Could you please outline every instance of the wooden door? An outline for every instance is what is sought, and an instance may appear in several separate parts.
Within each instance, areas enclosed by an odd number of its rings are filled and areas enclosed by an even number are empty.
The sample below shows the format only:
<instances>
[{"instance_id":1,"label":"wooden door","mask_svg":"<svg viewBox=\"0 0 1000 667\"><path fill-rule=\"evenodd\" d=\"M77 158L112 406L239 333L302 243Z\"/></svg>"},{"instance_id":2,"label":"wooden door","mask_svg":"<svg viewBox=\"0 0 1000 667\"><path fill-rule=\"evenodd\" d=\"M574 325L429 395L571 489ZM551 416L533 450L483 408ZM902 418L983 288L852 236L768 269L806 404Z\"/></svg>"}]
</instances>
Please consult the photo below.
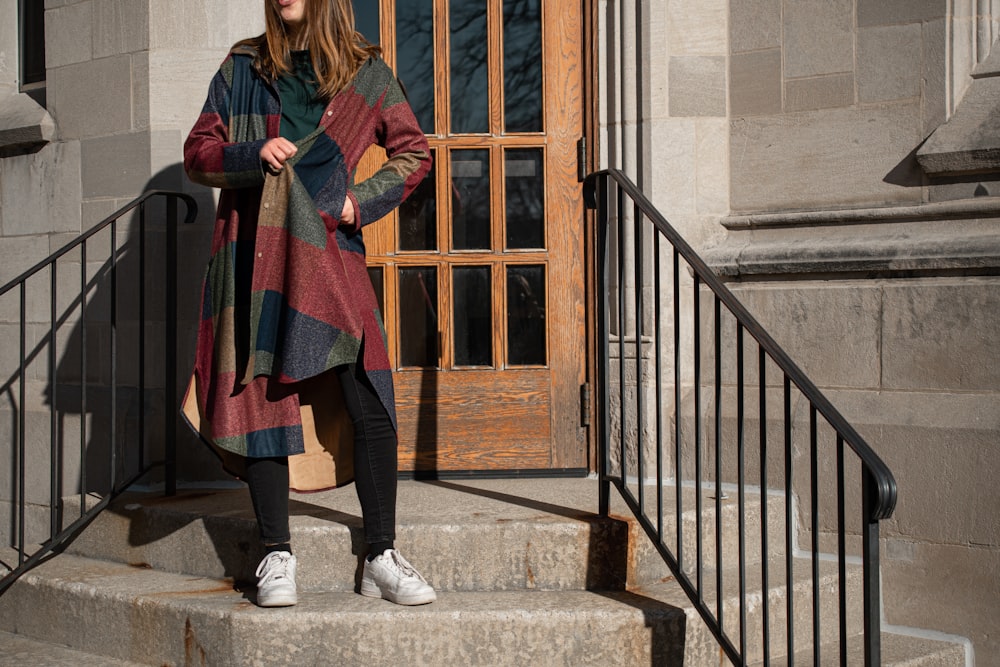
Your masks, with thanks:
<instances>
[{"instance_id":1,"label":"wooden door","mask_svg":"<svg viewBox=\"0 0 1000 667\"><path fill-rule=\"evenodd\" d=\"M586 431L581 425L581 386L585 379L583 210L577 164L577 146L582 134L581 0L356 0L359 28L369 36L378 24L384 56L400 77L434 154L434 170L400 210L365 230L370 273L382 305L394 373L399 421L400 471L510 471L586 469L587 461ZM383 157L373 153L364 166L373 170Z\"/></svg>"}]
</instances>

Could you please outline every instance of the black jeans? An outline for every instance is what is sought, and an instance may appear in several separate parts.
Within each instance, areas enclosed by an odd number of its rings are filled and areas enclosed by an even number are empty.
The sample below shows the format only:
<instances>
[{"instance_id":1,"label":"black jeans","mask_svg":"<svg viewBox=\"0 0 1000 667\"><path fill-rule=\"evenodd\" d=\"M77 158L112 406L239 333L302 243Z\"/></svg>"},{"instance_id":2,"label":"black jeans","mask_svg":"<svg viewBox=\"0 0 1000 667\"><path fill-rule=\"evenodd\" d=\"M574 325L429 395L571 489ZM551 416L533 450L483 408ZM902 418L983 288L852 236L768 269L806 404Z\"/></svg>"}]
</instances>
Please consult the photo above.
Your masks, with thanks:
<instances>
[{"instance_id":1,"label":"black jeans","mask_svg":"<svg viewBox=\"0 0 1000 667\"><path fill-rule=\"evenodd\" d=\"M360 365L350 364L335 369L342 388L343 398L354 428L354 464L356 489L361 506L366 540L368 544L391 541L395 539L395 517L397 482L397 438L389 416ZM246 475L262 541L266 546L290 542L289 519L289 482L287 457L247 459Z\"/></svg>"}]
</instances>

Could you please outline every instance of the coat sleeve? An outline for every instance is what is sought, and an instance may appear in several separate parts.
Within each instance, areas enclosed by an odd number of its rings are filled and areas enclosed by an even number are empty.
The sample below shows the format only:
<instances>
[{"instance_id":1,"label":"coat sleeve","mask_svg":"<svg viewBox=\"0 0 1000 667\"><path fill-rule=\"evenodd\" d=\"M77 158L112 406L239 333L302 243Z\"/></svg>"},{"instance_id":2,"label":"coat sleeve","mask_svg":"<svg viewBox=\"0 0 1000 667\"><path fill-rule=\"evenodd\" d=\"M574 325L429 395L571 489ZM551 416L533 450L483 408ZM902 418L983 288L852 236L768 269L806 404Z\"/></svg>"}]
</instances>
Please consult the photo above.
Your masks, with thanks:
<instances>
[{"instance_id":1,"label":"coat sleeve","mask_svg":"<svg viewBox=\"0 0 1000 667\"><path fill-rule=\"evenodd\" d=\"M391 75L377 112L376 137L377 143L386 149L387 161L371 177L351 186L347 194L354 202L357 215L356 224L357 229L380 219L400 205L420 183L430 170L432 161L427 140L417 121L397 79Z\"/></svg>"},{"instance_id":2,"label":"coat sleeve","mask_svg":"<svg viewBox=\"0 0 1000 667\"><path fill-rule=\"evenodd\" d=\"M184 165L189 178L194 182L211 187L226 188L241 188L261 185L265 179L260 157L260 149L268 139L245 142L230 142L229 134L232 69L232 56L229 56L212 80L206 101L201 112L184 145Z\"/></svg>"}]
</instances>

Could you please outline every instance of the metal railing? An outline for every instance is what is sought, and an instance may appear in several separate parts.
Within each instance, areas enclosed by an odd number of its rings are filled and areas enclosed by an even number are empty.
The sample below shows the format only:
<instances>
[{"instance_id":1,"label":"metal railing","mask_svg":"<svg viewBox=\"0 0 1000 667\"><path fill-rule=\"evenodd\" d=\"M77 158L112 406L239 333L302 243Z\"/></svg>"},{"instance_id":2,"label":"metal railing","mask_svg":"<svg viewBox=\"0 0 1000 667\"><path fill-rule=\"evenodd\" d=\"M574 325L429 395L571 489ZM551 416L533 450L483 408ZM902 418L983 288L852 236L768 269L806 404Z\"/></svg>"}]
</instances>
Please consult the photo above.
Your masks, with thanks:
<instances>
[{"instance_id":1,"label":"metal railing","mask_svg":"<svg viewBox=\"0 0 1000 667\"><path fill-rule=\"evenodd\" d=\"M880 665L879 521L890 516L896 503L896 484L888 468L750 313L621 171L607 170L590 175L584 184L587 206L597 211L599 365L599 458L602 514L608 514L613 483L733 664L767 663L783 655L790 665L798 651L811 652L810 664L818 664L827 645L846 666L849 651L862 641L866 665ZM808 622L796 624L796 614L805 612Z\"/></svg>"},{"instance_id":2,"label":"metal railing","mask_svg":"<svg viewBox=\"0 0 1000 667\"><path fill-rule=\"evenodd\" d=\"M0 588L2 593L24 572L58 548L102 510L121 492L155 468L163 465L165 493L172 496L176 490L176 411L172 408L177 392L177 297L178 199L186 204L185 224L195 221L197 202L188 194L150 190L0 288L0 309L17 339L16 369L0 369L7 376L0 390L11 429L9 478L4 501L9 510L8 534ZM79 515L64 517L63 495L69 475L78 475ZM163 226L146 222L152 202L165 203ZM153 433L162 445L162 460L146 461ZM48 499L40 500L45 472L28 464L48 463ZM151 297L164 300L161 319L146 305ZM151 262L147 258L154 233L164 236ZM149 386L147 374L162 368L161 387ZM163 424L152 425L146 415L158 411ZM150 396L161 389L163 397L156 406ZM162 265L162 278L148 266L154 263ZM127 416L119 403L129 401ZM97 243L104 247L96 253L91 250ZM122 242L122 226L129 230ZM58 270L70 263L72 271ZM122 291L123 280L132 283ZM41 293L48 288L47 303Z\"/></svg>"}]
</instances>

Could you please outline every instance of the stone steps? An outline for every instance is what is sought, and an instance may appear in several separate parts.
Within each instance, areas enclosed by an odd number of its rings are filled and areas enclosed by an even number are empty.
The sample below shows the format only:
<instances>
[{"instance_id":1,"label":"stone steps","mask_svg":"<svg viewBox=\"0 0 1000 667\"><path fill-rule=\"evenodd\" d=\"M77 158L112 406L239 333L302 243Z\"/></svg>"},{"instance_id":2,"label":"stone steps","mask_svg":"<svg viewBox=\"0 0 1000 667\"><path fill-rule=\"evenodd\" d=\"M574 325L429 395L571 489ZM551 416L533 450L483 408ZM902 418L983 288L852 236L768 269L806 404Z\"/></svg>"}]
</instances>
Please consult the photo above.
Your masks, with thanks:
<instances>
[{"instance_id":1,"label":"stone steps","mask_svg":"<svg viewBox=\"0 0 1000 667\"><path fill-rule=\"evenodd\" d=\"M965 647L957 643L926 638L883 632L881 640L881 664L885 667L936 667L957 666L966 665ZM840 665L840 644L823 644L821 648L820 665ZM849 641L846 664L851 665L864 665L864 648L859 641ZM814 656L811 649L796 651L794 664L809 665L814 663ZM790 664L786 657L780 656L771 660L769 667L785 667ZM763 662L752 663L754 667L763 667Z\"/></svg>"},{"instance_id":2,"label":"stone steps","mask_svg":"<svg viewBox=\"0 0 1000 667\"><path fill-rule=\"evenodd\" d=\"M683 647L685 611L654 600L622 591L604 595L586 591L557 591L444 592L436 603L411 609L345 592L302 592L298 606L280 609L259 609L250 602L251 593L235 592L231 581L168 573L63 554L26 574L8 593L0 610L0 626L25 636L65 644L90 653L148 664L281 665L371 664L376 665L670 664L671 652Z\"/></svg>"},{"instance_id":3,"label":"stone steps","mask_svg":"<svg viewBox=\"0 0 1000 667\"><path fill-rule=\"evenodd\" d=\"M644 534L626 520L596 516L597 483L592 480L554 479L550 480L486 480L455 482L402 482L399 487L397 546L439 590L453 591L538 589L542 590L613 589L656 582L671 574ZM245 489L207 492L189 491L170 499L154 494L125 493L67 548L68 553L200 576L250 581L261 555L257 542L254 515ZM299 561L298 583L301 590L352 591L357 585L364 546L360 507L352 487L322 493L293 495L290 507L293 546ZM724 553L735 550L738 507L733 499L723 505ZM684 521L685 549L693 557L696 519L693 490L685 490ZM783 554L783 538L777 529L781 509L771 502L772 554ZM714 532L706 529L703 548L705 561L715 563ZM759 527L759 503L751 498L746 505L749 526ZM748 563L760 563L759 540L749 542ZM714 503L705 502L704 526L714 522ZM625 517L624 506L613 508L612 516ZM617 547L628 542L632 530L632 552ZM671 516L664 532L674 532ZM69 498L66 514L75 513Z\"/></svg>"},{"instance_id":4,"label":"stone steps","mask_svg":"<svg viewBox=\"0 0 1000 667\"><path fill-rule=\"evenodd\" d=\"M31 639L20 635L0 631L0 653L4 665L13 665L37 667L137 667L143 663L118 660L101 655L95 655L48 642Z\"/></svg>"},{"instance_id":5,"label":"stone steps","mask_svg":"<svg viewBox=\"0 0 1000 667\"><path fill-rule=\"evenodd\" d=\"M61 554L24 575L0 600L0 630L115 659L150 664L423 664L437 665L608 664L720 665L720 649L693 607L635 522L596 516L596 481L548 479L400 483L397 545L439 591L439 602L414 609L356 595L362 551L360 512L353 488L292 497L293 545L299 560L300 605L286 609L260 609L253 605L253 570L259 558L252 510L245 490L186 492L171 500L150 494L126 494L101 515ZM750 549L747 556L747 641L750 660L762 658L762 600L759 553ZM793 594L797 648L812 644L810 561L795 559ZM772 656L783 653L785 604L784 558L777 544L778 559L768 564ZM723 541L723 608L728 632L738 624L740 591L728 536ZM825 643L836 633L836 567L821 564L821 609ZM695 521L693 491L685 488L685 549ZM723 525L734 534L739 515L734 498L723 502ZM859 600L860 567L848 567L848 597ZM705 570L704 600L715 608L715 573ZM759 504L747 497L747 525L760 527ZM706 531L705 560L714 565L714 538ZM711 526L714 502L706 498L703 526ZM852 632L860 632L860 607L848 622ZM773 525L779 518L767 517L770 533L784 540ZM781 515L780 503L769 503L769 514ZM613 503L612 516L625 516L620 503ZM963 661L918 664L965 665Z\"/></svg>"}]
</instances>

